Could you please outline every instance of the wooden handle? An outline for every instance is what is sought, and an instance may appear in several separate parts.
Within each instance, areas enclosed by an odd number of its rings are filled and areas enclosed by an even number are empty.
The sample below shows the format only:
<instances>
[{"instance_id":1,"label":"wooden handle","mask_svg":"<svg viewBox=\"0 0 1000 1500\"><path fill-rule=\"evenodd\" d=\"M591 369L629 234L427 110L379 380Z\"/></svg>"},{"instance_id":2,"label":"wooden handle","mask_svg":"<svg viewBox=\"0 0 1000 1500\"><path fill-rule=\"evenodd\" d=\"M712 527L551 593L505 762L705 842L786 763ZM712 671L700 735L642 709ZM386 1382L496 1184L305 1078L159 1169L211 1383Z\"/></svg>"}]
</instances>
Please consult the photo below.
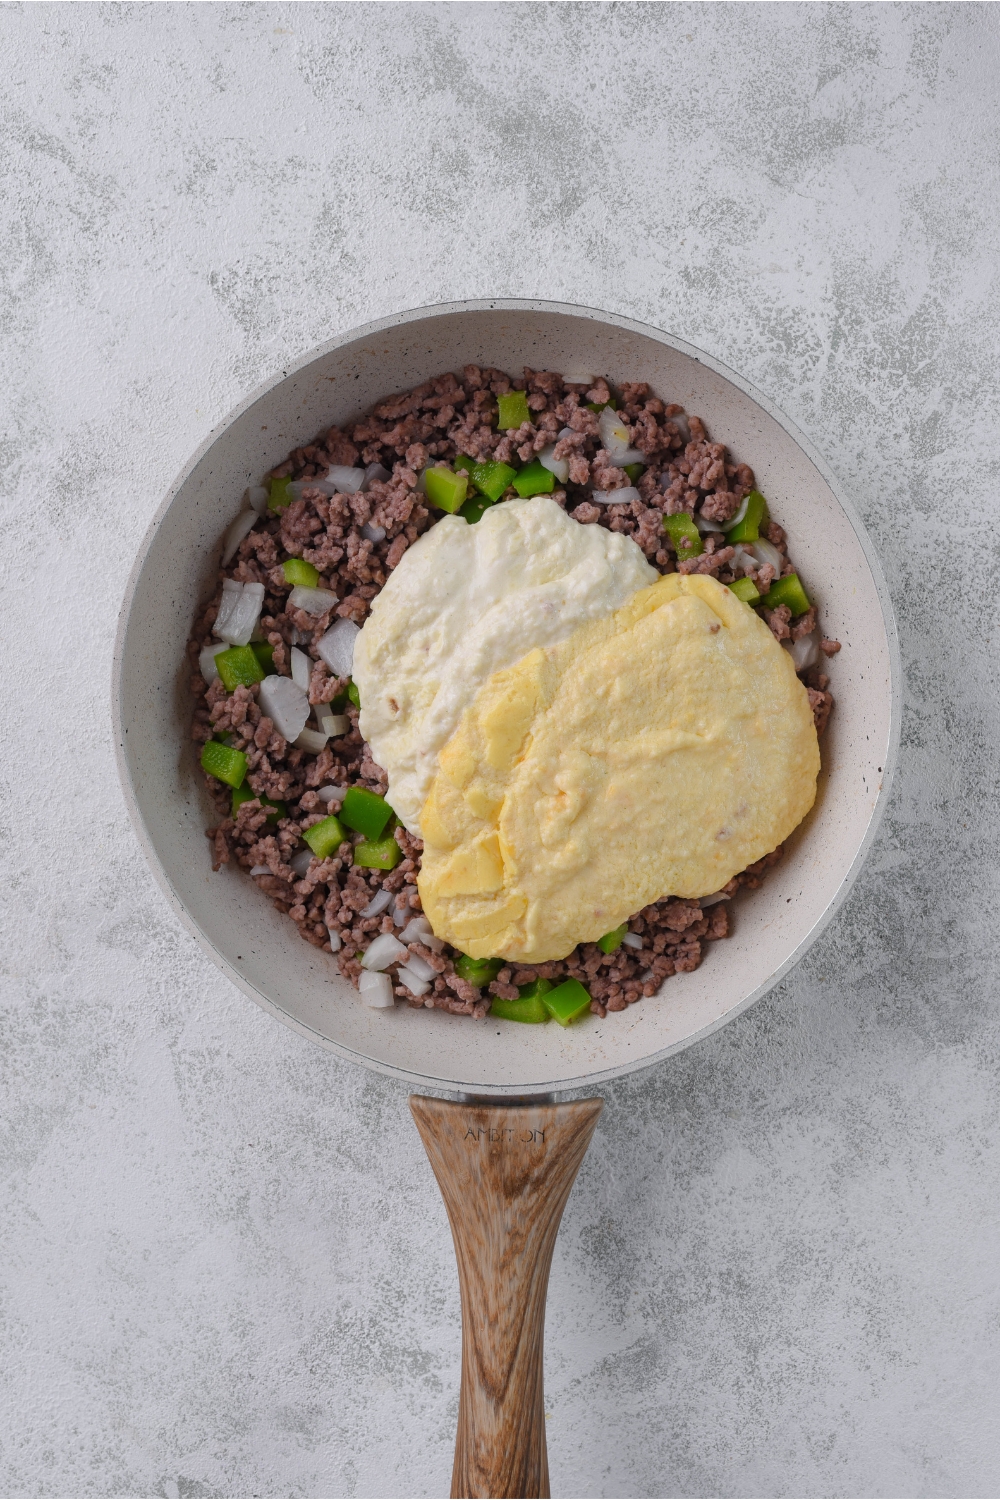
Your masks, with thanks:
<instances>
[{"instance_id":1,"label":"wooden handle","mask_svg":"<svg viewBox=\"0 0 1000 1500\"><path fill-rule=\"evenodd\" d=\"M409 1103L449 1214L458 1267L462 1312L462 1367L458 1425L451 1493L452 1497L546 1497L550 1495L544 1422L543 1383L544 1312L551 1258L563 1210L604 1104L600 1098L557 1105L465 1104L414 1096Z\"/></svg>"}]
</instances>

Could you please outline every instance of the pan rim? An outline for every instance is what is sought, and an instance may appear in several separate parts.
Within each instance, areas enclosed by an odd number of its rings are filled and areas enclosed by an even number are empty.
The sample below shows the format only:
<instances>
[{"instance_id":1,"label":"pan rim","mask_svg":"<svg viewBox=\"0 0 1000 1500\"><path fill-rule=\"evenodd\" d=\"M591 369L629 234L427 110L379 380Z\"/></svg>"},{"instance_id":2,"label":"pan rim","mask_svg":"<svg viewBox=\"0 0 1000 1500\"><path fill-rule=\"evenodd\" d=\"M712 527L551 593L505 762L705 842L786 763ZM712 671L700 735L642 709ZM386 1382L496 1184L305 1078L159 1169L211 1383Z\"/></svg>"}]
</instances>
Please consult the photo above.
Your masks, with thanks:
<instances>
[{"instance_id":1,"label":"pan rim","mask_svg":"<svg viewBox=\"0 0 1000 1500\"><path fill-rule=\"evenodd\" d=\"M898 759L902 673L895 615L884 573L865 524L824 457L785 412L748 380L721 361L667 331L625 316L571 303L541 299L488 298L429 304L368 322L327 340L258 385L212 427L168 488L147 527L127 581L116 630L111 683L116 767L130 818L154 877L177 916L230 981L271 1016L346 1060L427 1090L499 1098L512 1094L510 1084L469 1083L410 1070L370 1056L322 1034L281 1007L247 980L204 932L174 888L146 826L124 750L128 731L124 714L123 674L126 638L138 583L159 526L184 484L223 432L262 397L324 356L348 344L433 317L489 311L559 314L591 321L657 341L694 360L742 391L782 428L820 473L853 529L871 573L885 629L889 664L889 726L883 771L877 797L863 837L837 892L791 953L758 987L727 1011L685 1037L643 1057L583 1072L579 1076L517 1086L518 1095L564 1094L653 1066L699 1043L755 1004L798 964L840 911L862 868L885 814Z\"/></svg>"}]
</instances>

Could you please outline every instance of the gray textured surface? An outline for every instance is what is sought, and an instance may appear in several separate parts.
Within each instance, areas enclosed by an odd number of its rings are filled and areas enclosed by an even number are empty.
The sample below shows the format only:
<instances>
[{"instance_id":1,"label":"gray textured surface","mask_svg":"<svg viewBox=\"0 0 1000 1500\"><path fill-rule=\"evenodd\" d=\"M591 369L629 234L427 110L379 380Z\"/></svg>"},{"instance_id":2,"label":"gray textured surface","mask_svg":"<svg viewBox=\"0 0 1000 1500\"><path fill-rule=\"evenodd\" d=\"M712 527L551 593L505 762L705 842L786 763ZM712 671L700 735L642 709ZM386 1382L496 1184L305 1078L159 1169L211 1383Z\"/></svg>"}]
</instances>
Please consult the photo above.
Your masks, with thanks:
<instances>
[{"instance_id":1,"label":"gray textured surface","mask_svg":"<svg viewBox=\"0 0 1000 1500\"><path fill-rule=\"evenodd\" d=\"M5 1495L435 1495L448 1485L458 1369L458 1298L446 1223L398 1085L343 1065L266 1018L222 979L170 916L138 853L114 776L107 697L117 600L149 515L186 456L249 387L336 331L399 308L462 296L534 295L603 306L665 326L746 373L807 430L853 492L879 546L897 605L909 678L901 770L878 846L844 913L799 970L753 1012L669 1065L606 1088L607 1114L569 1206L552 1276L547 1373L550 1461L557 1495L992 1495L1000 1482L995 1412L1000 1359L996 913L995 494L999 358L997 10L986 6L264 6L6 6L2 13L2 378L7 617L32 620L4 649L3 920L0 1272L0 1490Z\"/></svg>"}]
</instances>

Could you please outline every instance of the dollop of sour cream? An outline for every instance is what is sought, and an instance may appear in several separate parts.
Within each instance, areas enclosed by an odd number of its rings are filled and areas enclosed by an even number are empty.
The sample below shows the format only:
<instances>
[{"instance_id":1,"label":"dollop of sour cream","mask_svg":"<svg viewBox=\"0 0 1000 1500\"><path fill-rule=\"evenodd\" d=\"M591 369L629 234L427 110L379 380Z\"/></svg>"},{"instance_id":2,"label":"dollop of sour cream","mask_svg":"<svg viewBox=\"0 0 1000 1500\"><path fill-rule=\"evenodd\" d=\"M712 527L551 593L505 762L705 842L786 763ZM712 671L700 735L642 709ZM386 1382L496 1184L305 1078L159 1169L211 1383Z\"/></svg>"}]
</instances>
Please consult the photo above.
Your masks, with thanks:
<instances>
[{"instance_id":1,"label":"dollop of sour cream","mask_svg":"<svg viewBox=\"0 0 1000 1500\"><path fill-rule=\"evenodd\" d=\"M541 496L493 505L474 526L457 516L446 516L409 548L375 600L354 648L353 676L361 699L359 726L375 760L388 774L388 799L404 826L420 836L420 815L442 751L483 684L495 673L520 661L529 651L566 641L580 625L609 616L659 576L631 537L574 521L549 497Z\"/></svg>"}]
</instances>

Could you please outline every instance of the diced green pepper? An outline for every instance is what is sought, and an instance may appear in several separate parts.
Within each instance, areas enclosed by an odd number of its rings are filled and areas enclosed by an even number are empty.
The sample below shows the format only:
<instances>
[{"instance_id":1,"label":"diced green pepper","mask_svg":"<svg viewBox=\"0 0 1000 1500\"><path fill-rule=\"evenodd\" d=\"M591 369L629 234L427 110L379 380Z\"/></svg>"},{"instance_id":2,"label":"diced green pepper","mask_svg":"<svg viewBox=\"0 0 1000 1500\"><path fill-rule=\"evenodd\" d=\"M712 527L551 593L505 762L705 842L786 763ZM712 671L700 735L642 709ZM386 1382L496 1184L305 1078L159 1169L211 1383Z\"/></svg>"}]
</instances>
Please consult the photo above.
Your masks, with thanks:
<instances>
[{"instance_id":1,"label":"diced green pepper","mask_svg":"<svg viewBox=\"0 0 1000 1500\"><path fill-rule=\"evenodd\" d=\"M769 518L767 503L763 495L756 489L751 491L747 497L747 509L743 519L734 524L723 526L729 543L759 541L761 527L768 525Z\"/></svg>"},{"instance_id":2,"label":"diced green pepper","mask_svg":"<svg viewBox=\"0 0 1000 1500\"><path fill-rule=\"evenodd\" d=\"M761 596L754 582L749 577L742 577L737 579L727 587L743 602L750 606L755 606L760 600Z\"/></svg>"},{"instance_id":3,"label":"diced green pepper","mask_svg":"<svg viewBox=\"0 0 1000 1500\"><path fill-rule=\"evenodd\" d=\"M246 802L256 799L260 802L262 807L271 809L267 815L267 821L274 824L280 818L287 817L287 805L282 801L274 801L266 797L259 797L245 782L239 787L234 789L232 793L232 815L234 819L240 806Z\"/></svg>"},{"instance_id":4,"label":"diced green pepper","mask_svg":"<svg viewBox=\"0 0 1000 1500\"><path fill-rule=\"evenodd\" d=\"M792 617L797 617L807 612L812 606L796 573L791 573L776 580L761 601L764 608L773 609L783 605L790 609Z\"/></svg>"},{"instance_id":5,"label":"diced green pepper","mask_svg":"<svg viewBox=\"0 0 1000 1500\"><path fill-rule=\"evenodd\" d=\"M485 512L493 506L494 502L485 496L477 496L466 501L458 513L470 525L475 524L480 520Z\"/></svg>"},{"instance_id":6,"label":"diced green pepper","mask_svg":"<svg viewBox=\"0 0 1000 1500\"><path fill-rule=\"evenodd\" d=\"M503 430L519 429L522 424L530 421L531 417L525 392L513 390L498 397L498 427Z\"/></svg>"},{"instance_id":7,"label":"diced green pepper","mask_svg":"<svg viewBox=\"0 0 1000 1500\"><path fill-rule=\"evenodd\" d=\"M613 396L608 402L602 403L586 403L587 408L596 414L598 414L608 406L613 410L618 410L618 402Z\"/></svg>"},{"instance_id":8,"label":"diced green pepper","mask_svg":"<svg viewBox=\"0 0 1000 1500\"><path fill-rule=\"evenodd\" d=\"M323 860L331 856L349 837L338 816L330 815L305 831L302 836L318 859Z\"/></svg>"},{"instance_id":9,"label":"diced green pepper","mask_svg":"<svg viewBox=\"0 0 1000 1500\"><path fill-rule=\"evenodd\" d=\"M292 497L288 490L292 481L289 476L281 478L272 478L269 483L269 493L268 510L275 513L283 511L290 505Z\"/></svg>"},{"instance_id":10,"label":"diced green pepper","mask_svg":"<svg viewBox=\"0 0 1000 1500\"><path fill-rule=\"evenodd\" d=\"M522 987L517 999L505 999L493 996L489 1013L504 1019L529 1024L548 1023L550 1016L542 1001L542 995L552 988L551 983L543 979L529 986Z\"/></svg>"},{"instance_id":11,"label":"diced green pepper","mask_svg":"<svg viewBox=\"0 0 1000 1500\"><path fill-rule=\"evenodd\" d=\"M466 499L468 488L468 477L465 473L457 474L449 468L438 467L425 470L425 488L428 501L435 507L450 513L456 512Z\"/></svg>"},{"instance_id":12,"label":"diced green pepper","mask_svg":"<svg viewBox=\"0 0 1000 1500\"><path fill-rule=\"evenodd\" d=\"M200 762L203 769L211 775L234 788L238 788L242 784L246 774L247 764L247 756L243 752L224 745L214 739L205 744L201 753Z\"/></svg>"},{"instance_id":13,"label":"diced green pepper","mask_svg":"<svg viewBox=\"0 0 1000 1500\"><path fill-rule=\"evenodd\" d=\"M378 840L393 814L392 808L382 796L363 788L350 787L347 791L341 808L340 819L348 827L364 835L367 840Z\"/></svg>"},{"instance_id":14,"label":"diced green pepper","mask_svg":"<svg viewBox=\"0 0 1000 1500\"><path fill-rule=\"evenodd\" d=\"M700 556L704 550L701 536L690 515L685 512L680 512L676 514L664 517L663 525L673 544L679 560Z\"/></svg>"},{"instance_id":15,"label":"diced green pepper","mask_svg":"<svg viewBox=\"0 0 1000 1500\"><path fill-rule=\"evenodd\" d=\"M230 648L218 654L215 659L216 668L227 691L232 692L237 686L254 684L263 680L265 673L254 650L248 645Z\"/></svg>"},{"instance_id":16,"label":"diced green pepper","mask_svg":"<svg viewBox=\"0 0 1000 1500\"><path fill-rule=\"evenodd\" d=\"M475 959L467 955L461 954L456 958L454 966L457 975L477 987L481 988L493 981L504 965L502 960L491 958Z\"/></svg>"},{"instance_id":17,"label":"diced green pepper","mask_svg":"<svg viewBox=\"0 0 1000 1500\"><path fill-rule=\"evenodd\" d=\"M318 570L311 564L301 558L290 558L281 565L286 582L294 586L302 586L313 587L317 586L320 575Z\"/></svg>"},{"instance_id":18,"label":"diced green pepper","mask_svg":"<svg viewBox=\"0 0 1000 1500\"><path fill-rule=\"evenodd\" d=\"M528 498L535 495L551 493L555 487L555 475L541 464L540 460L536 459L521 469L513 481L513 485L520 498Z\"/></svg>"},{"instance_id":19,"label":"diced green pepper","mask_svg":"<svg viewBox=\"0 0 1000 1500\"><path fill-rule=\"evenodd\" d=\"M482 494L492 501L497 501L511 484L517 472L514 468L507 464L494 461L478 462L465 455L459 455L455 461L455 469L467 472L474 487Z\"/></svg>"},{"instance_id":20,"label":"diced green pepper","mask_svg":"<svg viewBox=\"0 0 1000 1500\"><path fill-rule=\"evenodd\" d=\"M570 979L542 996L542 1002L554 1019L565 1027L589 1009L591 998L588 992L578 980Z\"/></svg>"},{"instance_id":21,"label":"diced green pepper","mask_svg":"<svg viewBox=\"0 0 1000 1500\"><path fill-rule=\"evenodd\" d=\"M255 642L251 641L250 647L257 659L265 675L270 675L273 671L273 663L274 647L267 642L263 641Z\"/></svg>"},{"instance_id":22,"label":"diced green pepper","mask_svg":"<svg viewBox=\"0 0 1000 1500\"><path fill-rule=\"evenodd\" d=\"M359 691L353 680L349 680L346 692L347 697L354 706L360 710L360 700Z\"/></svg>"},{"instance_id":23,"label":"diced green pepper","mask_svg":"<svg viewBox=\"0 0 1000 1500\"><path fill-rule=\"evenodd\" d=\"M378 841L366 841L354 847L353 860L356 866L386 870L392 870L402 858L402 850L394 838L389 837Z\"/></svg>"},{"instance_id":24,"label":"diced green pepper","mask_svg":"<svg viewBox=\"0 0 1000 1500\"><path fill-rule=\"evenodd\" d=\"M627 922L598 939L597 945L604 954L612 954L619 948L628 929Z\"/></svg>"},{"instance_id":25,"label":"diced green pepper","mask_svg":"<svg viewBox=\"0 0 1000 1500\"><path fill-rule=\"evenodd\" d=\"M639 480L646 470L646 465L640 462L624 465L624 471L629 478L633 485Z\"/></svg>"}]
</instances>

